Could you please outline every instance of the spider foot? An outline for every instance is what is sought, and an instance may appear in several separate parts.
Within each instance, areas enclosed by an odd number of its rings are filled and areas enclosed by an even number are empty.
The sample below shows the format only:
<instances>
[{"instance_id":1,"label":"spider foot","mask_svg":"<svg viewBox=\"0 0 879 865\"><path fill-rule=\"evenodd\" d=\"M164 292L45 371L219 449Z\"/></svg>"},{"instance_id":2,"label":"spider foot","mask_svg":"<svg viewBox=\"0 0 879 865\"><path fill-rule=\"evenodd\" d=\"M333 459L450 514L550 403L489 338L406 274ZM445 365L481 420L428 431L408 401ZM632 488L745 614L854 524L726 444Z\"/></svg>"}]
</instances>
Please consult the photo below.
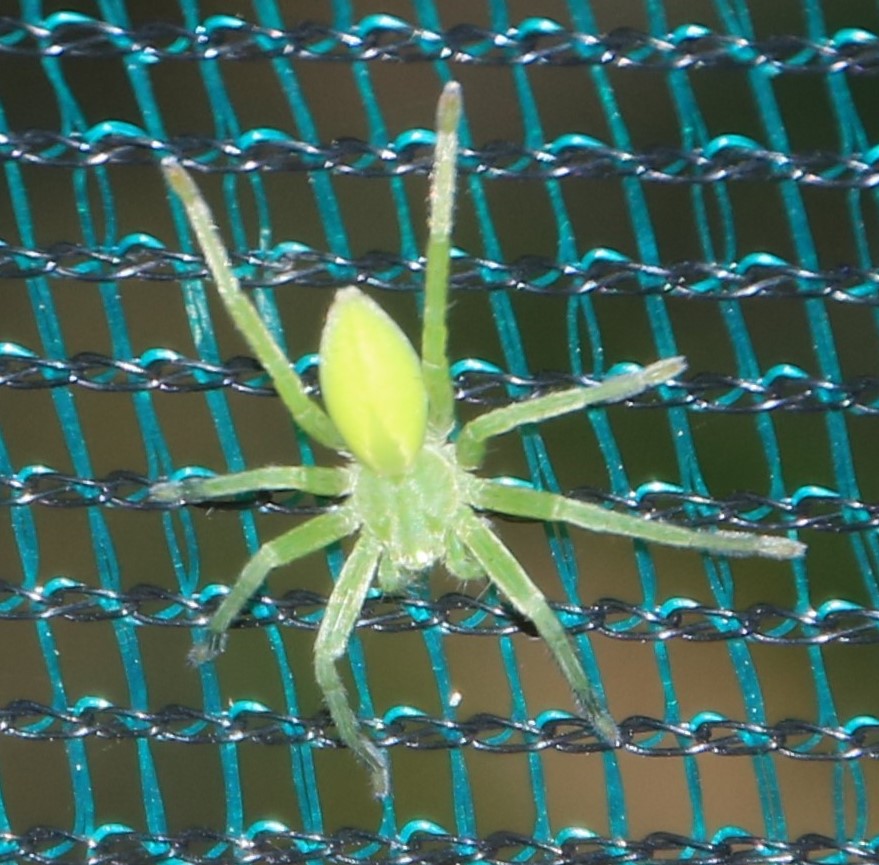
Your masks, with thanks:
<instances>
[{"instance_id":1,"label":"spider foot","mask_svg":"<svg viewBox=\"0 0 879 865\"><path fill-rule=\"evenodd\" d=\"M596 735L608 745L615 749L621 747L623 743L621 733L617 725L609 715L602 711L599 715L591 714L589 720L592 722Z\"/></svg>"},{"instance_id":2,"label":"spider foot","mask_svg":"<svg viewBox=\"0 0 879 865\"><path fill-rule=\"evenodd\" d=\"M183 489L183 485L178 481L164 481L153 484L149 489L149 496L151 500L168 504L182 502L184 498Z\"/></svg>"},{"instance_id":3,"label":"spider foot","mask_svg":"<svg viewBox=\"0 0 879 865\"><path fill-rule=\"evenodd\" d=\"M373 795L377 800L383 800L390 795L390 773L387 756L382 753L378 753L378 765L371 768L371 783Z\"/></svg>"},{"instance_id":4,"label":"spider foot","mask_svg":"<svg viewBox=\"0 0 879 865\"><path fill-rule=\"evenodd\" d=\"M575 701L580 712L593 726L595 734L606 744L614 748L620 748L623 742L621 733L616 723L604 708L598 705L594 693L590 690L586 692L575 693Z\"/></svg>"},{"instance_id":5,"label":"spider foot","mask_svg":"<svg viewBox=\"0 0 879 865\"><path fill-rule=\"evenodd\" d=\"M191 649L188 655L188 663L193 666L198 666L213 659L224 651L226 640L226 634L212 632L205 641L196 643Z\"/></svg>"}]
</instances>

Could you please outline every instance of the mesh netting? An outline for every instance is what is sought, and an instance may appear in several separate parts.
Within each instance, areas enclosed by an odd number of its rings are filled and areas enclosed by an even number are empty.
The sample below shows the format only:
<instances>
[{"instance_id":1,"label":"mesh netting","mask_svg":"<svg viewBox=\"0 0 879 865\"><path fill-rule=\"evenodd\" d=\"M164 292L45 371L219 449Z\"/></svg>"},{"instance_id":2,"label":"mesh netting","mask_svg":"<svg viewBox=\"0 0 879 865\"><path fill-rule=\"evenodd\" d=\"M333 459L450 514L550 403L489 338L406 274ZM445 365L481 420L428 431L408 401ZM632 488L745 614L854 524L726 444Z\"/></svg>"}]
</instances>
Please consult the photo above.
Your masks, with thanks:
<instances>
[{"instance_id":1,"label":"mesh netting","mask_svg":"<svg viewBox=\"0 0 879 865\"><path fill-rule=\"evenodd\" d=\"M879 634L879 496L874 415L879 411L877 219L879 12L868 4L671 3L503 2L288 3L179 0L156 3L22 1L0 18L0 151L7 187L0 201L2 304L0 416L0 862L660 862L877 862L879 703L875 683ZM369 288L412 335L416 333L434 106L443 82L460 80L466 101L450 332L460 416L576 382L601 381L620 364L685 354L691 368L674 386L510 437L490 453L487 469L616 509L691 525L798 531L810 550L804 563L735 562L527 522L497 521L500 533L552 601L623 731L624 746L611 751L572 710L571 697L542 644L502 598L436 575L407 597L370 596L344 665L353 702L371 736L391 754L394 796L382 805L371 799L367 774L339 744L313 679L311 645L345 547L276 572L236 626L222 658L195 671L184 662L196 630L258 544L324 507L306 496L262 495L222 506L170 507L149 501L150 483L198 467L218 472L331 459L297 431L219 306L180 208L168 198L156 165L168 153L190 168L213 203L239 275L305 380L314 387L318 333L333 288L355 282Z\"/></svg>"}]
</instances>

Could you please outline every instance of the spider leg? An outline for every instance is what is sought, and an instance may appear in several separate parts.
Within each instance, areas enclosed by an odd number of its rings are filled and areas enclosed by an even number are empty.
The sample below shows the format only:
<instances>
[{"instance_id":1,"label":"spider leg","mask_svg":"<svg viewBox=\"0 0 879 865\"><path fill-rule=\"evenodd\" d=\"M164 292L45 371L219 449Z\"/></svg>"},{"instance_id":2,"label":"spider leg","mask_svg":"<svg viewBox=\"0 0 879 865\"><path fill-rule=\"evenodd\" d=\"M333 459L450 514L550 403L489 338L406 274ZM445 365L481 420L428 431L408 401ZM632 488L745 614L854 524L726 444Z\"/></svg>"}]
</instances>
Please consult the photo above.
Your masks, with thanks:
<instances>
[{"instance_id":1,"label":"spider leg","mask_svg":"<svg viewBox=\"0 0 879 865\"><path fill-rule=\"evenodd\" d=\"M318 632L314 648L314 658L316 678L342 742L371 769L373 792L378 799L388 796L390 784L387 757L361 732L358 719L350 705L342 679L335 664L345 653L374 575L381 551L380 545L370 536L361 536L354 546L341 571L328 602Z\"/></svg>"},{"instance_id":2,"label":"spider leg","mask_svg":"<svg viewBox=\"0 0 879 865\"><path fill-rule=\"evenodd\" d=\"M517 560L490 528L469 509L465 509L456 530L462 542L467 546L491 580L506 596L516 609L533 622L538 632L546 643L570 686L579 709L592 724L598 736L607 743L617 747L621 741L620 732L589 681L579 660L575 646L540 590L531 580Z\"/></svg>"},{"instance_id":3,"label":"spider leg","mask_svg":"<svg viewBox=\"0 0 879 865\"><path fill-rule=\"evenodd\" d=\"M596 403L614 402L632 397L661 384L681 373L687 366L683 357L673 357L655 362L638 371L613 376L593 387L575 387L500 408L485 413L465 424L456 442L456 452L462 466L468 469L477 468L483 460L486 440L515 429L525 424L539 422L573 412Z\"/></svg>"},{"instance_id":4,"label":"spider leg","mask_svg":"<svg viewBox=\"0 0 879 865\"><path fill-rule=\"evenodd\" d=\"M162 170L166 180L184 205L189 221L196 235L226 310L272 380L279 395L298 425L310 436L325 446L338 450L343 449L344 445L331 420L319 405L309 398L302 382L286 356L272 336L252 302L242 290L233 270L210 209L194 181L185 169L172 159L162 161Z\"/></svg>"},{"instance_id":5,"label":"spider leg","mask_svg":"<svg viewBox=\"0 0 879 865\"><path fill-rule=\"evenodd\" d=\"M698 530L633 515L617 513L595 504L580 501L545 491L516 487L490 480L476 479L471 488L470 501L475 507L509 515L548 521L562 522L592 531L621 535L671 546L696 549L727 556L760 556L777 559L790 559L802 557L807 549L805 544L786 537L734 531L720 531Z\"/></svg>"},{"instance_id":6,"label":"spider leg","mask_svg":"<svg viewBox=\"0 0 879 865\"><path fill-rule=\"evenodd\" d=\"M149 490L151 499L167 502L195 502L228 497L264 490L297 490L320 496L335 497L345 495L349 490L348 472L334 467L299 466L295 467L267 467L211 477L193 477L175 481L165 481L154 484Z\"/></svg>"},{"instance_id":7,"label":"spider leg","mask_svg":"<svg viewBox=\"0 0 879 865\"><path fill-rule=\"evenodd\" d=\"M248 562L207 625L208 641L194 645L189 654L190 662L197 665L213 658L223 650L227 631L231 623L271 570L326 547L352 533L358 525L351 512L344 508L339 508L313 518L264 544Z\"/></svg>"},{"instance_id":8,"label":"spider leg","mask_svg":"<svg viewBox=\"0 0 879 865\"><path fill-rule=\"evenodd\" d=\"M454 421L453 393L447 350L448 333L447 324L448 287L450 266L451 238L457 169L458 139L457 133L462 109L461 86L454 81L445 85L437 106L435 154L430 193L429 237L426 255L425 298L421 350L423 375L429 403L429 427L440 436L445 437L451 429Z\"/></svg>"}]
</instances>

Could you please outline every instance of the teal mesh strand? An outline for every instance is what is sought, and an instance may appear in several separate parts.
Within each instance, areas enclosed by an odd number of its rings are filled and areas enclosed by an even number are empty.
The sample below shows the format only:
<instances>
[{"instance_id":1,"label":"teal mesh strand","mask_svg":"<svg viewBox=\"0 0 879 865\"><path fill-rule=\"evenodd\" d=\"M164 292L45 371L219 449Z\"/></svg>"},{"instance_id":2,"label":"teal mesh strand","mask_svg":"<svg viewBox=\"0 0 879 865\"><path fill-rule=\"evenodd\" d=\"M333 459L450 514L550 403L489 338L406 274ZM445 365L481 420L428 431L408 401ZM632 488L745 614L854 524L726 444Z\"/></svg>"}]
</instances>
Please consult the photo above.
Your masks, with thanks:
<instances>
[{"instance_id":1,"label":"teal mesh strand","mask_svg":"<svg viewBox=\"0 0 879 865\"><path fill-rule=\"evenodd\" d=\"M533 749L527 763L535 816L530 832L535 841L552 844L592 832L621 840L632 834L620 756L603 755L605 813L596 826L560 827L547 796L542 755ZM453 825L398 819L399 803L389 798L376 825L361 827L405 844L416 835L473 839L480 836L473 773L462 746L449 749ZM90 248L119 252L132 238L121 236L108 169L100 164L70 170L79 220L78 239ZM739 242L728 184L690 184L688 191L702 260L736 262L752 252ZM604 376L617 361L605 341L594 295L581 293L567 300L567 350L572 374ZM65 830L96 841L128 830L105 818L95 798L88 741L73 736L63 743L74 813ZM133 125L102 117L101 134L146 134L157 142L170 140L152 70L161 62L136 49L118 54L141 117ZM304 854L328 831L315 769L316 743L299 742L286 749ZM832 788L835 839L841 844L869 841L867 783L861 760L838 761ZM248 812L238 743L216 744L226 802L215 826L237 839L279 828L272 816ZM310 181L325 250L338 258L329 269L338 280L353 279L349 235L333 170L312 172ZM245 186L260 228L262 252L285 240L275 236L264 175L224 176L224 219L238 251L248 247L242 203ZM687 68L640 73L664 76L683 150L709 149L717 143ZM38 63L56 102L61 133L96 140L100 120L88 115L70 72L76 62L47 54ZM206 588L191 514L184 508L163 516L168 555L181 596L198 599ZM792 151L770 68L744 62L735 75L746 80L763 145L782 154ZM636 151L610 67L584 64L567 69L568 81L597 95L611 147ZM144 825L134 828L155 837L177 830L156 765L156 742L142 735L135 746ZM49 275L30 277L25 284L40 345L25 348L61 362L71 356ZM197 63L214 126L205 133L236 141L248 135L227 85L235 64L203 59ZM71 585L60 578L49 582L40 567L41 538L34 505L8 509L25 588L50 594ZM823 79L841 156L865 153L871 144L845 74L826 74ZM675 405L666 411L680 489L711 499L692 431L699 414ZM254 61L269 65L295 137L316 146L323 143L295 63L276 57ZM77 714L104 707L102 694L70 697L53 621L34 619L54 711ZM749 758L762 812L764 838L781 842L792 838L775 756L762 751ZM488 294L505 371L524 379L535 373L525 348L526 323L520 320L509 291ZM136 622L124 614L112 621L131 711L154 712ZM844 503L862 499L844 410L822 413L834 482L833 495ZM21 19L50 33L97 18L128 32L135 24L122 0L100 0L87 12L49 13L39 0L21 0ZM648 266L665 264L648 202L648 184L630 175L619 181L636 245L634 257ZM71 386L50 391L72 475L93 478L93 455ZM561 178L542 181L552 216L556 259L571 266L587 262L594 244L577 234ZM799 299L821 380L843 381L836 332L824 299ZM779 183L792 261L809 270L821 267L799 182L784 178ZM177 471L150 392L130 394L142 438L145 474L154 479ZM367 141L379 148L391 140L376 74L388 75L388 65L354 61L348 67L361 102ZM478 249L466 250L490 262L506 261L490 200L491 177L471 172L460 183L478 223ZM209 284L186 277L179 284L198 358L222 364L209 301ZM741 302L721 299L717 304L740 379L758 382L764 375ZM733 638L725 642L741 693L747 723L770 723L751 641ZM771 499L795 501L815 490L787 486L774 415L760 411L750 416L762 447ZM512 63L505 70L514 85L526 148L541 149L548 139L531 67ZM124 280L97 282L113 358L134 358ZM606 467L607 491L625 498L649 491L633 488L606 411L594 410L587 417ZM101 587L111 596L125 589L105 508L92 506L86 515ZM22 246L39 249L28 177L17 160L4 161L10 217ZM693 839L714 840L737 834L736 825L710 826L697 757L681 756ZM225 392L204 392L226 471L248 466ZM545 528L564 599L578 605L586 594L569 532L558 526ZM681 352L668 301L658 293L642 298L652 341L643 357L668 357ZM668 643L657 639L652 646L668 724L712 720L714 713L685 717L678 698L687 685L675 677ZM238 713L261 710L243 696L225 693L213 664L199 669L203 712L231 724ZM879 607L879 545L874 531L853 531L847 536L866 598ZM422 229L413 220L402 176L372 181L388 184L396 215L401 259L417 260ZM525 699L516 638L500 636L500 652L510 691L510 719L525 725L538 710ZM270 709L300 716L299 688L277 624L262 626L275 660L284 703ZM819 724L832 727L856 722L837 715L822 647L808 647ZM532 483L549 490L564 490L539 430L521 436ZM710 6L721 31L748 46L758 39L747 3L717 0ZM363 717L377 717L369 687L367 656L356 636L348 653L354 686L352 700ZM649 610L682 600L662 597L650 548L635 546L641 606ZM434 626L422 631L439 696L454 691L444 633ZM848 198L849 232L859 268L872 269L862 192L853 189ZM479 9L481 24L498 34L523 26L551 32L550 19L516 20L502 0L490 0ZM731 570L725 561L705 559L705 581L715 607L735 609ZM687 30L659 0L646 0L638 26L657 38ZM237 26L238 17L207 14L195 0L179 0L178 20L187 29ZM353 3L333 2L331 27L343 33L389 23L381 13L359 19ZM436 35L453 23L434 0L412 0L410 23ZM830 40L818 0L802 0L799 15L809 39ZM268 0L241 14L262 27L283 29L288 9ZM601 33L602 25L588 2L569 2L565 13L577 32ZM272 290L260 289L253 296L281 345L289 345ZM0 835L13 837L29 828L18 825L0 773ZM814 608L805 564L792 566L797 613ZM465 78L471 71L443 58L431 62L435 94L448 79ZM16 465L0 425L0 473L25 479L40 467ZM592 650L596 639L580 635L577 641L588 673L601 692L602 671ZM179 203L169 200L180 250L197 252ZM240 528L251 554L262 543L252 511L241 511ZM378 720L390 725L419 713L412 705L388 709ZM307 439L298 434L295 460L311 463L315 458ZM457 707L445 700L440 717L452 727L463 719ZM424 130L409 129L395 138L400 147L425 140ZM59 841L42 855L59 860L76 845ZM0 603L0 612L11 618L23 601L16 595ZM303 371L314 365L297 344L289 349ZM0 101L0 135L17 132ZM503 274L486 265L485 288L502 283ZM343 553L333 549L327 556L330 571L338 574ZM843 515L856 529L865 512L851 507ZM461 134L464 146L478 146L465 119ZM666 741L658 734L638 741L647 750ZM147 842L150 855L164 856L163 841ZM436 42L423 36L423 48L441 58ZM0 838L0 853L15 853L15 845ZM358 853L366 859L381 848L366 844ZM623 635L632 623L614 620L612 624ZM473 613L468 623L477 628L486 617ZM645 289L663 280L641 275ZM521 397L524 388L512 384L508 395ZM461 857L473 855L462 842Z\"/></svg>"}]
</instances>

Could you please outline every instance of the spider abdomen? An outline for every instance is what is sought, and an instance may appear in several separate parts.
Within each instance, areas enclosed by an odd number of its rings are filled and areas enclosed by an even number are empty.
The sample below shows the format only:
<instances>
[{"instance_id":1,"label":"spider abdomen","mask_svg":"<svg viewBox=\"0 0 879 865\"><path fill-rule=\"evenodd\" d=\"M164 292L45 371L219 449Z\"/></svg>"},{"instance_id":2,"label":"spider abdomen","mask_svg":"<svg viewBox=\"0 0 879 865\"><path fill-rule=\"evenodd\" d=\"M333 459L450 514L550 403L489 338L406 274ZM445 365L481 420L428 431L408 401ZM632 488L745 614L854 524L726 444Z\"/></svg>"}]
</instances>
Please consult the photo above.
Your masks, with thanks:
<instances>
[{"instance_id":1,"label":"spider abdomen","mask_svg":"<svg viewBox=\"0 0 879 865\"><path fill-rule=\"evenodd\" d=\"M427 430L428 397L422 375L421 361L405 334L380 306L354 286L338 290L330 308L321 340L319 373L324 402L329 415L354 457L375 472L399 479L409 472L424 442Z\"/></svg>"}]
</instances>

